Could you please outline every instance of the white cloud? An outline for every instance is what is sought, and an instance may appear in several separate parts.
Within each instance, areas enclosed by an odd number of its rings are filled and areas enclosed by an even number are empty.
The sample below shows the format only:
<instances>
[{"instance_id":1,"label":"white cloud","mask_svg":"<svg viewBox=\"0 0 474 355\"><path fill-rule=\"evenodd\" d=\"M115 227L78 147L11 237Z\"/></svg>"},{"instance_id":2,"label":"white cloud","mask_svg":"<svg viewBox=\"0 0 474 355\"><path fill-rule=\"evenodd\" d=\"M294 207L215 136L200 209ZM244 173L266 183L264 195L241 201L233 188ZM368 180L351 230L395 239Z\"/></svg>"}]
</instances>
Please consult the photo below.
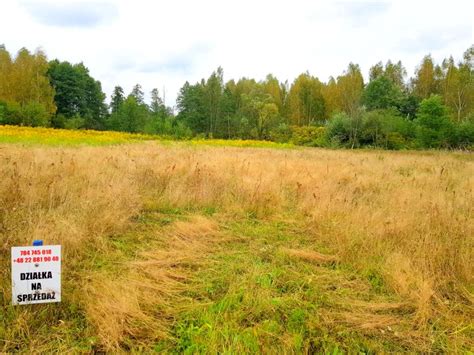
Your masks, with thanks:
<instances>
[{"instance_id":1,"label":"white cloud","mask_svg":"<svg viewBox=\"0 0 474 355\"><path fill-rule=\"evenodd\" d=\"M8 1L1 4L0 39L12 53L23 47L31 49L42 47L51 59L56 58L73 62L83 61L95 78L101 81L105 91L110 95L115 85L122 85L127 93L139 82L148 93L153 87L166 88L168 104L173 104L178 90L186 80L194 82L206 77L219 66L223 67L226 80L244 76L262 79L270 72L280 79L292 81L298 74L307 70L325 81L330 75L337 76L345 69L350 61L360 64L364 74L378 61L401 60L411 74L424 55L431 53L437 62L450 55L460 58L462 54L473 42L473 9L470 0L434 1L277 1L255 0L223 1L203 0L147 1L143 0L127 1L76 1L39 1Z\"/></svg>"},{"instance_id":2,"label":"white cloud","mask_svg":"<svg viewBox=\"0 0 474 355\"><path fill-rule=\"evenodd\" d=\"M117 13L117 8L113 3L107 2L102 2L86 3L77 1L75 2L63 2L61 3L49 1L33 1L22 1L23 6L33 19L47 26L68 27L81 27L88 28L97 26L115 17Z\"/></svg>"}]
</instances>

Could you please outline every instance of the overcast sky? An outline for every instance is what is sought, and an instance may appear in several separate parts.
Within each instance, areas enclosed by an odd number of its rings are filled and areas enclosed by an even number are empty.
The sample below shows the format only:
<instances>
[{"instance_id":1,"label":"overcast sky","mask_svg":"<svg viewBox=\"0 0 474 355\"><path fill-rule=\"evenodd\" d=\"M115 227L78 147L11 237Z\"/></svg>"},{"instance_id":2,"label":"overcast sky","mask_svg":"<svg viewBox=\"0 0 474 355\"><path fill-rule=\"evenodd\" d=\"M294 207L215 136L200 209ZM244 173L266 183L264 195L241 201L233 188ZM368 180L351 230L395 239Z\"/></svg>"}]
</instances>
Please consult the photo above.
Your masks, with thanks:
<instances>
[{"instance_id":1,"label":"overcast sky","mask_svg":"<svg viewBox=\"0 0 474 355\"><path fill-rule=\"evenodd\" d=\"M115 85L121 85L128 94L135 83L140 83L147 93L156 86L161 94L166 87L166 103L173 106L178 90L186 80L193 83L210 74L218 65L223 67L225 80L244 76L262 79L270 72L282 80L292 82L298 74L307 71L326 82L330 75L339 76L351 61L359 64L366 79L370 66L381 60L402 60L410 76L425 54L431 53L437 62L452 54L457 60L473 42L474 9L472 0L428 1L308 1L288 0L282 1L234 0L230 1L192 0L145 1L140 0L54 1L50 0L22 1L5 0L0 4L0 44L4 43L11 53L16 53L22 46L32 50L41 47L51 59L67 60L73 63L82 62L89 68L92 76L101 81L104 90L109 96Z\"/></svg>"}]
</instances>

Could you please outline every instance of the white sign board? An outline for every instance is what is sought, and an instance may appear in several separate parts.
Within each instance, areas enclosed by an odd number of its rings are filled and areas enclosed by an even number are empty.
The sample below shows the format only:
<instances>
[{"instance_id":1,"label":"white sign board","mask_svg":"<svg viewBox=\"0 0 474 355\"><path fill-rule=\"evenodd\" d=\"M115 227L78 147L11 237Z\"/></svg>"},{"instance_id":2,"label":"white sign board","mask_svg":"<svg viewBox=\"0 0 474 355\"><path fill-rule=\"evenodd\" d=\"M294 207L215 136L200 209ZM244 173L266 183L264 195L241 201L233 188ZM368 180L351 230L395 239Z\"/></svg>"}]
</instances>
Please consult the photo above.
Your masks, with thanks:
<instances>
[{"instance_id":1,"label":"white sign board","mask_svg":"<svg viewBox=\"0 0 474 355\"><path fill-rule=\"evenodd\" d=\"M53 246L38 246L12 247L11 251L12 273L12 301L13 305L20 305L42 303L61 302L61 245L55 245Z\"/></svg>"}]
</instances>

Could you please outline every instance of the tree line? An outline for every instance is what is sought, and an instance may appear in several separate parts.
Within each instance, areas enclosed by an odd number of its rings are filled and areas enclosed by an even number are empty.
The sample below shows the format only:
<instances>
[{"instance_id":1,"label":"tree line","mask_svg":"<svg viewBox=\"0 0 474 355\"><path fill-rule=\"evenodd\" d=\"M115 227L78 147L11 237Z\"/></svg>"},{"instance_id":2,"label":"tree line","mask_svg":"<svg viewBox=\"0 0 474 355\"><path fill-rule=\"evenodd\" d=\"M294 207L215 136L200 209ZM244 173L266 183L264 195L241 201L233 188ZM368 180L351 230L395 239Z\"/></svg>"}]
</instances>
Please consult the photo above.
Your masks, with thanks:
<instances>
[{"instance_id":1,"label":"tree line","mask_svg":"<svg viewBox=\"0 0 474 355\"><path fill-rule=\"evenodd\" d=\"M223 69L219 68L207 78L193 84L186 82L179 91L176 104L177 114L165 105L157 89L152 89L150 103L145 102L143 89L138 83L127 96L119 85L115 87L108 105L100 82L91 77L83 63L75 64L57 60L48 61L46 55L40 49L33 53L23 48L13 57L4 46L0 46L0 124L9 124L76 129L112 130L156 134L185 138L193 137L235 139L260 139L314 146L342 146L349 147L372 146L392 149L409 148L470 148L474 143L474 45L467 50L457 64L451 56L437 65L430 55L425 56L417 68L414 77L408 79L406 70L401 62L376 63L369 71L369 82L365 82L359 66L351 62L343 73L324 82L307 72L300 75L291 83L280 81L271 74L261 81L249 78L225 81Z\"/></svg>"}]
</instances>

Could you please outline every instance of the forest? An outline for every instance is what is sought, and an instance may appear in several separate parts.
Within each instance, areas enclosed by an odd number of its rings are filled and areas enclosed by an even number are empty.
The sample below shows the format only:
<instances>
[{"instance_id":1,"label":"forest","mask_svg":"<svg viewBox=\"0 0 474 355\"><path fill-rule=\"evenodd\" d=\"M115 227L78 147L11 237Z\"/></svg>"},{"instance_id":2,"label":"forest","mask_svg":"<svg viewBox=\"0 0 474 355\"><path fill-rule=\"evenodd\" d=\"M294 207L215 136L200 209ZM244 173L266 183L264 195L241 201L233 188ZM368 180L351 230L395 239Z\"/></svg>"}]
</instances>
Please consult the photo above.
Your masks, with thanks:
<instances>
[{"instance_id":1,"label":"forest","mask_svg":"<svg viewBox=\"0 0 474 355\"><path fill-rule=\"evenodd\" d=\"M49 60L42 50L31 52L24 47L13 56L4 46L0 44L0 125L37 126L59 128L105 130L153 134L179 139L199 138L248 139L288 142L298 145L326 147L371 147L389 149L472 149L474 142L474 45L467 49L458 63L451 56L436 64L430 54L421 59L413 77L407 79L407 71L401 61L378 62L369 69L369 82L365 82L359 65L352 63L339 75L324 82L308 72L301 73L292 83L281 81L270 73L263 81L244 77L237 80L224 81L224 71L220 66L207 78L193 84L185 81L178 94L175 108L166 107L157 89L151 90L151 100L147 104L141 84L137 84L127 96L121 86L116 86L108 104L100 82L91 76L87 67L82 63L73 64L66 61Z\"/></svg>"}]
</instances>

